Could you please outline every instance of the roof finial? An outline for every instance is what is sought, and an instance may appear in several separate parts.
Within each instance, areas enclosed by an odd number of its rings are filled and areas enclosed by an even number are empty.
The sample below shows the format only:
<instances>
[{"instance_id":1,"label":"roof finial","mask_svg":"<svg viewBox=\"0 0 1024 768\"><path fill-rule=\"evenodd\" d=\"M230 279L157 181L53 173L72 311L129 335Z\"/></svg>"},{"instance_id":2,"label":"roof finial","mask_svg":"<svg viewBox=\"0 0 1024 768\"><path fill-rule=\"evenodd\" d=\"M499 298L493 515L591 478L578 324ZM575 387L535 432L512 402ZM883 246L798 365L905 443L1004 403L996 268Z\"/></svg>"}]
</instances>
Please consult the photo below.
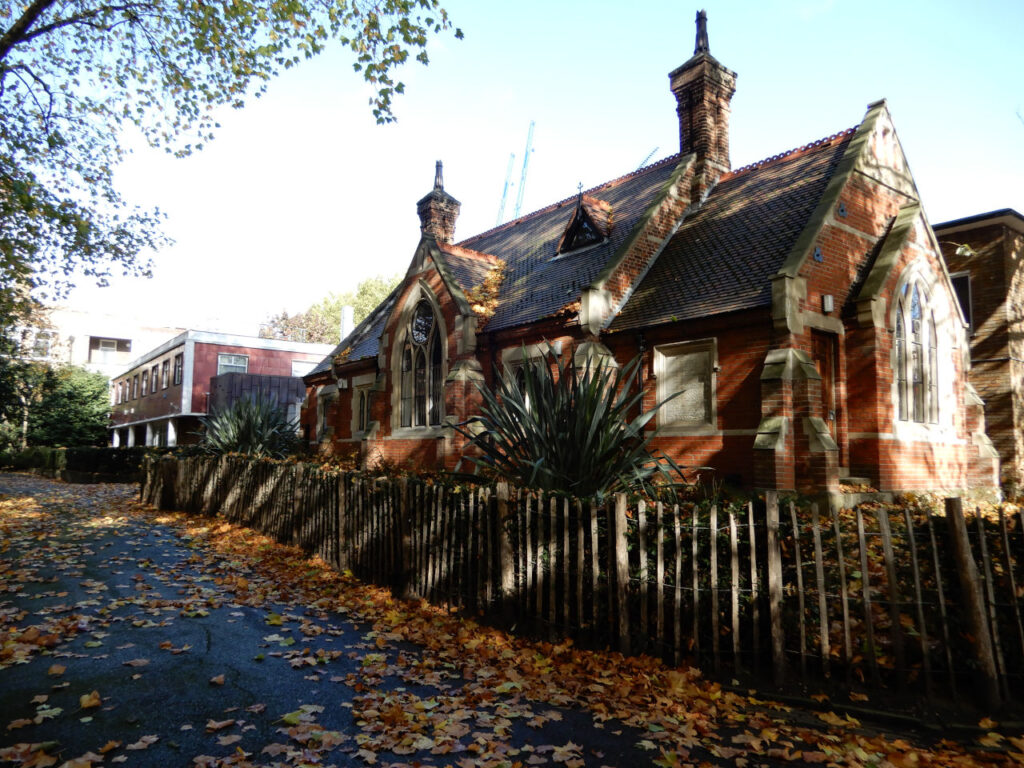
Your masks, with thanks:
<instances>
[{"instance_id":1,"label":"roof finial","mask_svg":"<svg viewBox=\"0 0 1024 768\"><path fill-rule=\"evenodd\" d=\"M582 207L582 203L583 191L582 182L578 182L578 193L576 205L577 210Z\"/></svg>"},{"instance_id":2,"label":"roof finial","mask_svg":"<svg viewBox=\"0 0 1024 768\"><path fill-rule=\"evenodd\" d=\"M436 160L434 188L436 190L443 190L443 164L441 160Z\"/></svg>"},{"instance_id":3,"label":"roof finial","mask_svg":"<svg viewBox=\"0 0 1024 768\"><path fill-rule=\"evenodd\" d=\"M707 15L704 9L697 12L696 19L696 35L694 55L705 53L710 53L707 29Z\"/></svg>"}]
</instances>

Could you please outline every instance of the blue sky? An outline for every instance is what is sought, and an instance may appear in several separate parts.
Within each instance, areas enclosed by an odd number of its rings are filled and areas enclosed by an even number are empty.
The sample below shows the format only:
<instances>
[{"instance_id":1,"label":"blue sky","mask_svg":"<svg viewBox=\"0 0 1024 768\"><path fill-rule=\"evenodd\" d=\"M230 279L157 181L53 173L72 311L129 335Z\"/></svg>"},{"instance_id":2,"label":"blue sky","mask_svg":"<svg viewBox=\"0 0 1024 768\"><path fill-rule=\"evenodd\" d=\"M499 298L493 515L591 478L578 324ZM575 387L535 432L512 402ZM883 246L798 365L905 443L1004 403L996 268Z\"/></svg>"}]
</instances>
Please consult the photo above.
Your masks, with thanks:
<instances>
[{"instance_id":1,"label":"blue sky","mask_svg":"<svg viewBox=\"0 0 1024 768\"><path fill-rule=\"evenodd\" d=\"M330 292L348 291L367 276L404 272L419 238L415 202L432 187L435 159L444 160L445 189L462 202L456 240L494 226L510 154L516 154L513 182L518 182L529 122L536 121L522 213L634 170L653 150L652 161L678 152L678 129L667 74L693 54L695 12L707 8L711 53L738 75L731 120L731 158L736 168L857 125L871 101L886 98L929 219L934 223L1010 206L1024 213L1024 3L1019 0L849 2L712 0L697 5L674 2L490 2L455 0L445 4L466 39L441 38L430 49L430 66L408 65L401 73L408 92L396 102L397 125L377 126L366 103L369 93L341 51L306 63L276 80L263 98L221 115L222 130L206 151L184 161L138 148L119 173L119 186L129 199L164 209L175 245L155 255L154 279L117 281L111 288L77 290L72 304L138 314L149 322L255 334L262 319L281 310L299 311ZM518 189L513 185L505 211L510 217Z\"/></svg>"}]
</instances>

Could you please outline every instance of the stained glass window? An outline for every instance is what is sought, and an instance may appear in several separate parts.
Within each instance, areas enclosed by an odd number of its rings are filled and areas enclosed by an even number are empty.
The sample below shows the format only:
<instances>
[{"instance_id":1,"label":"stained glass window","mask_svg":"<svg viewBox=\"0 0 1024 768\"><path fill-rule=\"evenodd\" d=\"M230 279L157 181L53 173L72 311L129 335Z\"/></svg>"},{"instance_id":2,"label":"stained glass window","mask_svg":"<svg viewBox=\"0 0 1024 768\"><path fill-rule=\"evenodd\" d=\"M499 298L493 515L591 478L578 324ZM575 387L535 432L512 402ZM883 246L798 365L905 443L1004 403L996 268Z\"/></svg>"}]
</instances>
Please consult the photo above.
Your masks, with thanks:
<instances>
[{"instance_id":1,"label":"stained glass window","mask_svg":"<svg viewBox=\"0 0 1024 768\"><path fill-rule=\"evenodd\" d=\"M407 330L407 340L404 346L402 360L401 401L400 425L404 427L419 427L440 425L443 413L443 346L433 308L429 301L422 299L417 304L411 316Z\"/></svg>"},{"instance_id":2,"label":"stained glass window","mask_svg":"<svg viewBox=\"0 0 1024 768\"><path fill-rule=\"evenodd\" d=\"M913 421L919 423L937 423L939 419L939 385L938 344L934 315L929 303L929 296L923 285L913 279L904 286L898 299L896 317L893 358L897 405L897 418L901 421Z\"/></svg>"}]
</instances>

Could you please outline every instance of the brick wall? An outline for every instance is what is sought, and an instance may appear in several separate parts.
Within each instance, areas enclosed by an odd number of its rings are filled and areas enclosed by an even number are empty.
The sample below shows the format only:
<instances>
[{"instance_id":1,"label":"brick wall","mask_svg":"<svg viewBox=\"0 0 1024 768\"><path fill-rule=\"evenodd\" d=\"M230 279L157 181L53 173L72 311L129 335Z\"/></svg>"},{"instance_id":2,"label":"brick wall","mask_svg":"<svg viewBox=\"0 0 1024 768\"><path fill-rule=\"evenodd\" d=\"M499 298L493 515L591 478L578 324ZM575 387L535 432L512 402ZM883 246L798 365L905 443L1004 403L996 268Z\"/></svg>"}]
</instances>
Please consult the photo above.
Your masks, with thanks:
<instances>
[{"instance_id":1,"label":"brick wall","mask_svg":"<svg viewBox=\"0 0 1024 768\"><path fill-rule=\"evenodd\" d=\"M895 423L892 309L908 267L925 265L932 278L932 305L949 309L955 300L923 215L917 213L893 258L875 295L887 308L878 324L859 315L856 299L900 211L916 211L909 186L901 193L893 178L903 167L894 135L886 122L872 146L879 156L866 158L865 169L850 173L831 210L815 223L817 236L799 271L798 327L778 329L770 307L647 329L642 333L606 334L600 338L622 365L643 350L644 408L653 407L658 398L654 351L661 345L715 338L718 366L715 391L716 419L708 428L657 435L654 445L683 464L714 466L715 477L764 488L835 489L840 465L889 491L986 485L993 465L982 444L984 419L965 398L964 338L953 317L941 326L942 427ZM380 432L366 444L366 459L429 468L455 466L466 441L450 430L423 430L423 438L392 427L395 388L394 363L404 332L403 308L414 303L420 282L437 298L447 337L447 373L472 357L487 382L502 350L549 341L561 341L564 356L585 339L574 315L546 319L521 330L477 334L475 351L461 344L457 309L437 272L428 264L409 279L385 330L385 386L373 401L373 418L380 422ZM681 175L605 282L614 304L641 274L690 201L693 167ZM822 396L822 381L814 371L815 334L831 334L836 350L834 420L829 422ZM445 416L461 422L479 408L479 395L471 379L447 379L444 390ZM774 350L793 350L788 374L762 380L766 359ZM754 447L761 425L775 417L784 418L787 426L769 449ZM351 419L343 391L337 419ZM835 308L826 314L822 297L833 296Z\"/></svg>"},{"instance_id":2,"label":"brick wall","mask_svg":"<svg viewBox=\"0 0 1024 768\"><path fill-rule=\"evenodd\" d=\"M967 272L970 276L972 328L970 340L971 362L970 380L984 401L987 431L1001 457L1001 483L1016 489L1024 487L1024 235L1000 223L981 221L975 226L967 229L955 228L948 233L939 227L936 232L951 273ZM969 245L970 252L955 253L960 245Z\"/></svg>"}]
</instances>

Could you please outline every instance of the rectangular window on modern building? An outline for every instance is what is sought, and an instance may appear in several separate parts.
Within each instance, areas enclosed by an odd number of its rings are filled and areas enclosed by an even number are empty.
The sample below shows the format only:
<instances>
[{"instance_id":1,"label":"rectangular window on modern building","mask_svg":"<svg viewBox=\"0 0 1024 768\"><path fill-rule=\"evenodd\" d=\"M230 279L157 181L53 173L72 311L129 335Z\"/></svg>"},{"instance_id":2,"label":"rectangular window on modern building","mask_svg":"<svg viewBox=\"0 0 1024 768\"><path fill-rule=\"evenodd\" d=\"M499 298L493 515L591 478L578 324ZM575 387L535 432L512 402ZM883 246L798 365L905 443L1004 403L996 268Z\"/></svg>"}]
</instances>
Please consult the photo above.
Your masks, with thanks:
<instances>
[{"instance_id":1,"label":"rectangular window on modern building","mask_svg":"<svg viewBox=\"0 0 1024 768\"><path fill-rule=\"evenodd\" d=\"M90 349L90 362L100 364L110 364L117 361L118 343L116 339L100 338L91 340ZM95 342L95 348L91 345Z\"/></svg>"},{"instance_id":2,"label":"rectangular window on modern building","mask_svg":"<svg viewBox=\"0 0 1024 768\"><path fill-rule=\"evenodd\" d=\"M217 375L228 373L248 373L248 356L237 354L218 354L218 366Z\"/></svg>"},{"instance_id":3,"label":"rectangular window on modern building","mask_svg":"<svg viewBox=\"0 0 1024 768\"><path fill-rule=\"evenodd\" d=\"M162 373L161 377L162 383L162 388L165 389L169 387L170 383L170 361L165 359L162 363Z\"/></svg>"},{"instance_id":4,"label":"rectangular window on modern building","mask_svg":"<svg viewBox=\"0 0 1024 768\"><path fill-rule=\"evenodd\" d=\"M139 380L139 375L137 374L132 377L131 396L133 400L138 398Z\"/></svg>"},{"instance_id":5,"label":"rectangular window on modern building","mask_svg":"<svg viewBox=\"0 0 1024 768\"><path fill-rule=\"evenodd\" d=\"M159 367L155 365L151 367L150 376L150 385L151 383L150 393L154 394L158 391L159 379Z\"/></svg>"},{"instance_id":6,"label":"rectangular window on modern building","mask_svg":"<svg viewBox=\"0 0 1024 768\"><path fill-rule=\"evenodd\" d=\"M173 385L179 385L182 383L183 373L183 354L177 354L174 358L173 381Z\"/></svg>"},{"instance_id":7,"label":"rectangular window on modern building","mask_svg":"<svg viewBox=\"0 0 1024 768\"><path fill-rule=\"evenodd\" d=\"M141 395L144 396L148 394L148 390L149 378L148 371L143 371L141 375Z\"/></svg>"},{"instance_id":8,"label":"rectangular window on modern building","mask_svg":"<svg viewBox=\"0 0 1024 768\"><path fill-rule=\"evenodd\" d=\"M291 361L291 377L303 377L316 367L316 362L308 361Z\"/></svg>"}]
</instances>

